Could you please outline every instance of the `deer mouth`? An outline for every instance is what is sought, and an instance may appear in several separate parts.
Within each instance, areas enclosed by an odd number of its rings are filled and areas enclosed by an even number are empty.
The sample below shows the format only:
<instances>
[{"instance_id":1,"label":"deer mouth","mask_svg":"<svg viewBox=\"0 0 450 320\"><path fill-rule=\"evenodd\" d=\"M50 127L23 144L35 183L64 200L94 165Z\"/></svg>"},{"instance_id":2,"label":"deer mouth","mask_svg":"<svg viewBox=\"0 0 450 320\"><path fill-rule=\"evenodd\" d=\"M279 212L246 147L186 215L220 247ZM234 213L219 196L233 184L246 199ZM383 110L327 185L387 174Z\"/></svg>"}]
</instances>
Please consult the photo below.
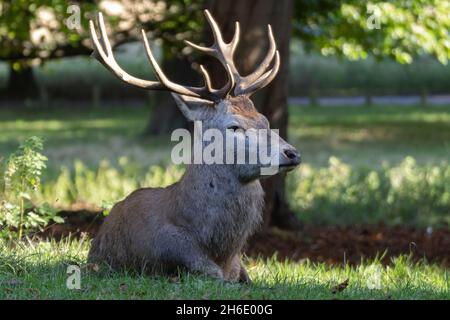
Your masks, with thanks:
<instances>
[{"instance_id":1,"label":"deer mouth","mask_svg":"<svg viewBox=\"0 0 450 320\"><path fill-rule=\"evenodd\" d=\"M284 170L282 171L288 171L288 172L293 170L298 166L299 166L300 163L295 163L297 164L281 164L278 166Z\"/></svg>"}]
</instances>

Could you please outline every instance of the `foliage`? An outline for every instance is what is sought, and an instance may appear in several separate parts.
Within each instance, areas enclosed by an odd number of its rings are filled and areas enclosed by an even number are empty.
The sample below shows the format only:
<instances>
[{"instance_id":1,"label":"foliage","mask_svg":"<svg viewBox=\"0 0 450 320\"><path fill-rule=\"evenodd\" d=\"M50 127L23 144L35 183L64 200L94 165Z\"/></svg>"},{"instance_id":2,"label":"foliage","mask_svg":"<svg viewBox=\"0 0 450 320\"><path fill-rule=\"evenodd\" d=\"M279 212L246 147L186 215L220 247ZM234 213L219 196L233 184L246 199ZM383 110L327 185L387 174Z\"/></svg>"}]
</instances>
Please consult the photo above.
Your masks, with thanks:
<instances>
[{"instance_id":1,"label":"foliage","mask_svg":"<svg viewBox=\"0 0 450 320\"><path fill-rule=\"evenodd\" d=\"M19 1L5 1L0 4L1 15L0 24L0 39L2 46L0 49L0 59L16 60L14 67L16 69L20 68L20 59L45 59L56 54L56 50L64 47L73 48L81 46L81 38L76 29L70 29L65 22L69 15L66 8L73 2L65 0L48 0L30 1L23 0ZM93 2L81 2L77 4L80 8L80 12L88 12L93 10L94 6ZM83 19L79 21L83 23L82 27L87 28L87 21Z\"/></svg>"},{"instance_id":2,"label":"foliage","mask_svg":"<svg viewBox=\"0 0 450 320\"><path fill-rule=\"evenodd\" d=\"M397 166L385 166L379 170L362 167L353 167L335 158L330 158L328 167L318 168L306 164L288 176L287 194L290 204L302 221L313 223L349 224L356 223L380 223L422 226L450 226L450 167L446 162L439 165L416 165L414 158L409 157ZM151 166L146 170L139 170L136 165L121 159L119 168L114 167L103 161L97 170L90 169L77 160L75 170L72 174L67 168L63 168L58 178L44 183L41 196L43 200L51 202L56 196L59 206L68 207L75 203L82 204L89 207L109 209L111 203L115 203L139 187L155 187L166 186L178 180L183 172L182 168L172 167Z\"/></svg>"},{"instance_id":3,"label":"foliage","mask_svg":"<svg viewBox=\"0 0 450 320\"><path fill-rule=\"evenodd\" d=\"M433 94L448 94L450 86L450 65L444 66L433 58L429 56L417 58L410 64L403 65L388 59L378 62L372 55L364 60L352 61L330 56L326 57L314 52L305 53L298 41L293 41L291 48L290 70L295 70L289 74L289 96L307 96L312 89L318 96L335 95L363 95L369 92L374 95L416 95L422 92Z\"/></svg>"},{"instance_id":4,"label":"foliage","mask_svg":"<svg viewBox=\"0 0 450 320\"><path fill-rule=\"evenodd\" d=\"M94 12L99 9L105 12L115 27L111 33L113 45L138 39L138 30L142 27L152 31L149 35L153 38L163 38L170 49L164 52L169 55L180 51L181 39L188 37L195 39L201 36L202 17L200 9L204 0L191 0L163 1L145 0L91 1L43 0L35 1L21 0L4 2L0 4L1 17L0 22L0 59L15 61L15 67L20 68L19 60L43 60L60 56L86 54L90 51L89 46L87 25ZM444 0L400 0L390 1L366 0L362 1L350 0L340 2L332 0L322 0L316 1L302 0L296 2L294 17L294 36L300 38L310 47L318 49L324 54L340 54L350 59L365 58L370 53L378 57L392 57L402 63L410 63L416 54L430 54L435 56L445 64L450 56L450 45L449 38L450 20L449 16L450 4ZM77 29L69 29L65 21L70 15L66 9L72 4L79 6L81 14L81 26ZM379 20L379 28L374 29L371 16Z\"/></svg>"},{"instance_id":5,"label":"foliage","mask_svg":"<svg viewBox=\"0 0 450 320\"><path fill-rule=\"evenodd\" d=\"M61 218L56 216L56 211L45 203L37 208L33 208L32 199L32 193L36 191L40 185L40 179L43 169L45 169L47 158L40 153L43 148L43 144L41 139L37 137L31 137L22 144L15 153L11 154L6 162L5 171L3 175L2 198L0 205L0 236L10 238L17 234L17 238L21 239L24 231L42 227L48 224L49 221L62 222Z\"/></svg>"},{"instance_id":6,"label":"foliage","mask_svg":"<svg viewBox=\"0 0 450 320\"><path fill-rule=\"evenodd\" d=\"M380 171L367 168L353 168L336 158L330 158L328 168L315 169L307 164L289 178L288 196L291 204L298 214L300 219L308 222L345 224L356 223L382 223L425 226L429 225L450 226L450 166L446 163L431 166L418 166L413 158L407 157L400 165L392 167L384 166Z\"/></svg>"},{"instance_id":7,"label":"foliage","mask_svg":"<svg viewBox=\"0 0 450 320\"><path fill-rule=\"evenodd\" d=\"M79 240L69 238L59 242L41 241L12 249L0 244L0 282L2 287L0 299L450 299L450 283L445 268L424 262L414 263L406 256L401 256L393 260L389 266L384 266L376 259L372 261L364 261L358 266L343 265L333 266L308 262L278 261L274 258L268 260L256 259L246 259L245 264L254 282L252 286L225 283L194 275L182 274L180 278L152 277L121 272L112 273L101 265L98 269L85 263L90 242L83 238ZM70 290L66 288L67 275L67 265L80 265L80 280L81 290ZM348 287L341 292L333 294L333 288L347 279L349 283Z\"/></svg>"},{"instance_id":8,"label":"foliage","mask_svg":"<svg viewBox=\"0 0 450 320\"><path fill-rule=\"evenodd\" d=\"M55 198L58 199L58 206L69 207L74 203L83 204L89 207L103 208L107 210L111 208L111 204L116 202L135 190L141 187L157 187L170 185L178 180L181 176L183 172L181 168L173 166L166 168L159 166L150 166L148 170L144 170L134 163L130 163L127 158L123 157L118 161L119 168L112 166L106 161L101 162L97 169L93 169L88 167L80 161L75 161L73 173L67 167L63 167L60 174L55 180L46 182L43 186L41 193L42 199L53 203Z\"/></svg>"},{"instance_id":9,"label":"foliage","mask_svg":"<svg viewBox=\"0 0 450 320\"><path fill-rule=\"evenodd\" d=\"M9 1L0 3L0 41L3 45L0 49L0 59L13 62L13 68L19 69L32 60L37 63L54 58L77 55L87 55L91 52L89 36L88 20L93 18L96 11L102 11L106 13L106 18L114 29L108 29L112 44L116 45L138 39L140 28L153 31L150 35L153 38L164 38L174 46L175 34L188 30L186 35L191 33L195 35L200 25L193 16L200 14L195 1L181 0L167 2L163 1L143 0L136 1L132 0L109 1L105 0L93 1L45 0L33 1L22 0L18 1ZM70 5L75 5L79 10L79 26L75 27L68 23L75 13L69 10Z\"/></svg>"},{"instance_id":10,"label":"foliage","mask_svg":"<svg viewBox=\"0 0 450 320\"><path fill-rule=\"evenodd\" d=\"M398 0L390 1L368 0L359 1L353 0L343 1L321 0L314 4L310 1L300 1L296 7L295 22L295 34L308 40L311 47L318 49L323 55L338 54L350 59L357 59L366 58L369 53L377 57L391 57L401 63L411 63L415 55L429 54L436 57L441 63L446 64L450 56L450 43L449 39L450 21L450 3L445 0ZM310 15L305 15L303 4L314 12Z\"/></svg>"}]
</instances>

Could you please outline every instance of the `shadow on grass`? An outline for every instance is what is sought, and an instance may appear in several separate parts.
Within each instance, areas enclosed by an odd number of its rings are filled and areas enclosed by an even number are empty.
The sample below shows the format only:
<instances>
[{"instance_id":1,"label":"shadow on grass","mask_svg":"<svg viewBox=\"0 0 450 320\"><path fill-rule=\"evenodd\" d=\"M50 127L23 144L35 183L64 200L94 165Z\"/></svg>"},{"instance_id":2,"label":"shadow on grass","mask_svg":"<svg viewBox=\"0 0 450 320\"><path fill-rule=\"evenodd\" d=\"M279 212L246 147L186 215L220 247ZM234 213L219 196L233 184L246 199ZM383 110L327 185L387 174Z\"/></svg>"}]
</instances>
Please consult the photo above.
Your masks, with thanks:
<instances>
[{"instance_id":1,"label":"shadow on grass","mask_svg":"<svg viewBox=\"0 0 450 320\"><path fill-rule=\"evenodd\" d=\"M445 283L444 272L435 267L422 264L410 264L404 259L396 262L388 269L375 264L380 273L379 283L368 271L373 265L345 266L338 267L306 262L294 263L289 261L279 262L272 259L247 261L249 272L254 282L250 285L226 283L201 276L183 273L176 277L147 276L129 272L114 272L103 266L85 265L80 258L61 257L59 261L33 260L32 255L13 262L15 269L11 270L11 258L1 257L3 267L0 268L0 299L386 299L449 299L449 286ZM80 289L67 289L67 283L72 283L71 274L67 274L67 267L74 264L80 266ZM419 276L410 276L415 273Z\"/></svg>"}]
</instances>

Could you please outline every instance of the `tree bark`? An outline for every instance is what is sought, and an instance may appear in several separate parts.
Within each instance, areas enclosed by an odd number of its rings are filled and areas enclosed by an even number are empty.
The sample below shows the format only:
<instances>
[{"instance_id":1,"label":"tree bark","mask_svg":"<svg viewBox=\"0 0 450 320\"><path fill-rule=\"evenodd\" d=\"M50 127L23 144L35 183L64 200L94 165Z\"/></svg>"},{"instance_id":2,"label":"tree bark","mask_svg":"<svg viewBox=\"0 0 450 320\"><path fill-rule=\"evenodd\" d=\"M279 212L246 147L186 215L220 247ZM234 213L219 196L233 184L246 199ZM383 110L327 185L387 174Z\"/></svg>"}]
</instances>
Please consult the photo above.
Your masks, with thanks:
<instances>
[{"instance_id":1,"label":"tree bark","mask_svg":"<svg viewBox=\"0 0 450 320\"><path fill-rule=\"evenodd\" d=\"M154 97L153 101L152 112L146 129L143 135L162 135L167 134L178 128L189 128L189 123L182 115L175 103L172 97L169 93L162 91L156 91L151 93ZM198 81L199 75L190 67L190 63L187 58L173 57L163 60L162 68L166 74L168 74L171 80L177 83L191 85Z\"/></svg>"},{"instance_id":2,"label":"tree bark","mask_svg":"<svg viewBox=\"0 0 450 320\"><path fill-rule=\"evenodd\" d=\"M239 21L241 28L241 39L235 57L236 64L241 74L246 75L252 72L264 57L268 49L267 25L271 24L281 59L281 66L278 75L270 85L256 94L253 99L257 108L269 119L272 128L279 129L282 138L287 138L288 110L287 101L288 95L289 49L291 34L291 25L293 9L293 0L254 0L242 1L234 0L230 1L208 0L206 6L217 21L223 33L225 41L230 41L234 33L235 21ZM285 173L261 180L265 193L265 200L264 223L265 227L270 225L277 226L284 229L299 230L301 226L298 220L288 206L285 196ZM225 73L220 65L212 59L208 59L207 67L217 87L225 82ZM207 39L206 44L212 43L212 37L209 26L205 26L205 34Z\"/></svg>"}]
</instances>

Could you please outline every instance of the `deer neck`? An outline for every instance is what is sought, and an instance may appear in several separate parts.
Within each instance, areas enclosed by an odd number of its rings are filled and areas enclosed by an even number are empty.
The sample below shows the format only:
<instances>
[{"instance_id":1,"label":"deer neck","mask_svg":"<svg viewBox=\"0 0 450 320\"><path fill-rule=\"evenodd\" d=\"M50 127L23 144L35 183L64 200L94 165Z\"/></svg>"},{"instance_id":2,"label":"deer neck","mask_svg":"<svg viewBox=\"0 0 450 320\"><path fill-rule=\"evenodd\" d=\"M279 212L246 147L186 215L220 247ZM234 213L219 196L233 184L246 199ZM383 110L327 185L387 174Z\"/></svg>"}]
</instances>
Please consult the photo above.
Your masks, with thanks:
<instances>
[{"instance_id":1,"label":"deer neck","mask_svg":"<svg viewBox=\"0 0 450 320\"><path fill-rule=\"evenodd\" d=\"M198 201L199 197L204 198L212 198L216 201L220 201L221 197L228 202L230 197L247 197L252 195L256 197L260 197L261 186L258 179L248 182L243 182L238 179L234 173L232 167L228 165L206 165L192 165L188 166L184 175L180 182L181 192L195 197Z\"/></svg>"},{"instance_id":2,"label":"deer neck","mask_svg":"<svg viewBox=\"0 0 450 320\"><path fill-rule=\"evenodd\" d=\"M176 186L176 198L178 202L178 214L182 221L186 221L186 228L192 230L194 235L202 245L216 261L224 261L240 251L248 238L260 225L262 221L262 211L264 194L259 180L243 183L233 174L231 166L223 165L190 165L187 169L185 174Z\"/></svg>"}]
</instances>

